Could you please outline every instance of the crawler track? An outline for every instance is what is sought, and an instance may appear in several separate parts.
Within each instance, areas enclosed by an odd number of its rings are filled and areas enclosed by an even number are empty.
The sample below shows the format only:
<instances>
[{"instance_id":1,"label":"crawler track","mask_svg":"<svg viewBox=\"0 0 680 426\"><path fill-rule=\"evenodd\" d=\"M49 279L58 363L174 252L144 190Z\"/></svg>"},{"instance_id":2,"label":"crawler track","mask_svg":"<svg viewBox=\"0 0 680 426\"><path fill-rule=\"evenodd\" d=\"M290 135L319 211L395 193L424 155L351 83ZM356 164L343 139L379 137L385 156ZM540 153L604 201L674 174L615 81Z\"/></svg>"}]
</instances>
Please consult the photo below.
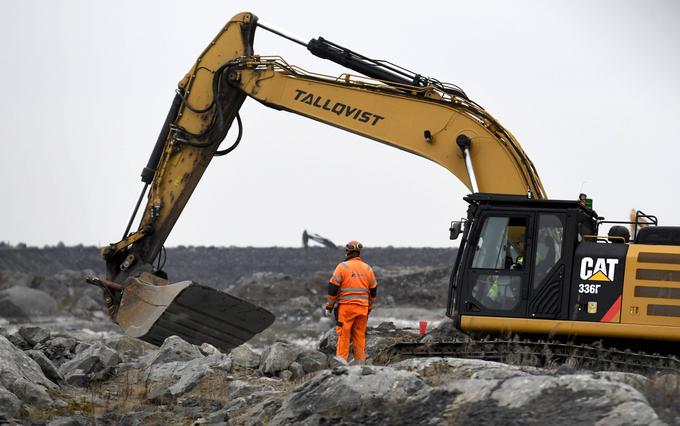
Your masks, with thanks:
<instances>
[{"instance_id":1,"label":"crawler track","mask_svg":"<svg viewBox=\"0 0 680 426\"><path fill-rule=\"evenodd\" d=\"M585 345L551 341L539 341L512 339L484 339L480 340L470 339L459 339L450 341L419 343L415 342L411 343L406 342L398 343L384 350L374 358L374 364L387 365L406 359L420 357L451 357L495 361L509 364L551 368L565 364L573 368L602 371L619 371L652 374L658 372L667 372L680 373L680 361L677 357L603 347L597 344Z\"/></svg>"}]
</instances>

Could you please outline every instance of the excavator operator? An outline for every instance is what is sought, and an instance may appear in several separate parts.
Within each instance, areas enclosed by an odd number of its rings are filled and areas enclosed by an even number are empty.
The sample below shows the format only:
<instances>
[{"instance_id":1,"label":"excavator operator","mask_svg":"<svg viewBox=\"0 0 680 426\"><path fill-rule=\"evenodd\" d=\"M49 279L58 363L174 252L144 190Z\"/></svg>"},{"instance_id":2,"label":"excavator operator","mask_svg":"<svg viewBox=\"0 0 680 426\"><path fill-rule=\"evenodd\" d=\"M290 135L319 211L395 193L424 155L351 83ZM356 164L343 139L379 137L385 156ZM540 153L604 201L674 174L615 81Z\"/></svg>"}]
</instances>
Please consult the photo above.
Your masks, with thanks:
<instances>
[{"instance_id":1,"label":"excavator operator","mask_svg":"<svg viewBox=\"0 0 680 426\"><path fill-rule=\"evenodd\" d=\"M361 364L365 362L365 341L368 316L373 307L377 294L377 281L371 267L361 259L360 254L363 247L360 242L353 240L346 244L345 249L346 255L345 260L337 265L328 284L327 302L325 307L326 317L334 314L338 339L336 358L341 361L347 362L349 356L350 338L353 344L353 353L355 363Z\"/></svg>"}]
</instances>

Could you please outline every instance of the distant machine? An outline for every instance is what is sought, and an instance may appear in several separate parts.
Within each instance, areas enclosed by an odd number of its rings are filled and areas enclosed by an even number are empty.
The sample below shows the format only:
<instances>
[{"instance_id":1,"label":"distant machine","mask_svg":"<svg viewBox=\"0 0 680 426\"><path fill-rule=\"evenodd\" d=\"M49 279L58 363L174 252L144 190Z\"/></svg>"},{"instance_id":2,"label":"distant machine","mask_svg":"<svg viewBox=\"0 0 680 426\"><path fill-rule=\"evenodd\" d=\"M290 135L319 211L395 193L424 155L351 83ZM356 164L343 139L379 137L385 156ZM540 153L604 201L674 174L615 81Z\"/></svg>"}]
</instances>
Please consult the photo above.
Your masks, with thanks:
<instances>
[{"instance_id":1,"label":"distant machine","mask_svg":"<svg viewBox=\"0 0 680 426\"><path fill-rule=\"evenodd\" d=\"M319 243L325 247L334 249L338 247L330 240L317 234L306 231L308 230L303 230L302 239L303 246L306 250L309 246L309 240Z\"/></svg>"}]
</instances>

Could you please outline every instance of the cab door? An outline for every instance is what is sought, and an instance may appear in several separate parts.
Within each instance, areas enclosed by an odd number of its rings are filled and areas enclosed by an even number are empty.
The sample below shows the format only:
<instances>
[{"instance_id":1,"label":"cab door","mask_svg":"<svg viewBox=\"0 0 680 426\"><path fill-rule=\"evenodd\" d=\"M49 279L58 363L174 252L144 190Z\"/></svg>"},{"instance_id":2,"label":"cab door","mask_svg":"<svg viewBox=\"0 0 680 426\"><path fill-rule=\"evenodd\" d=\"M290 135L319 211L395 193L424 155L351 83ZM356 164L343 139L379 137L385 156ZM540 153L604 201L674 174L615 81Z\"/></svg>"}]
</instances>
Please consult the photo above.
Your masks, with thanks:
<instances>
[{"instance_id":1,"label":"cab door","mask_svg":"<svg viewBox=\"0 0 680 426\"><path fill-rule=\"evenodd\" d=\"M571 253L565 253L565 232L566 214L559 212L548 211L536 213L537 220L534 258L528 309L530 318L556 319L566 312L562 312L562 300L564 293L564 284L571 265Z\"/></svg>"},{"instance_id":2,"label":"cab door","mask_svg":"<svg viewBox=\"0 0 680 426\"><path fill-rule=\"evenodd\" d=\"M470 252L465 261L465 273L462 281L463 287L461 309L461 314L466 315L519 317L527 317L527 301L531 271L529 257L532 252L533 238L533 214L493 211L481 215L479 225L469 247Z\"/></svg>"}]
</instances>

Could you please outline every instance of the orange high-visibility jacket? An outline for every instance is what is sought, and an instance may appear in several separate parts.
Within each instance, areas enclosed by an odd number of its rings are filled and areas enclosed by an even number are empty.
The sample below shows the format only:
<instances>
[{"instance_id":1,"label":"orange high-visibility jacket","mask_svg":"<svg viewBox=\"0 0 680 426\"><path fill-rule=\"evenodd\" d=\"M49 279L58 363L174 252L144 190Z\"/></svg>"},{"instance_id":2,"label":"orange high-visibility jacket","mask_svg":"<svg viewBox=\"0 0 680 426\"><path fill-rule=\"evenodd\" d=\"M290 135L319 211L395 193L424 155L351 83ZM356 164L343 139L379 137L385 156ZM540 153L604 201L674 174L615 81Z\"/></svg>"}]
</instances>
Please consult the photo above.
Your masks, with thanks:
<instances>
[{"instance_id":1,"label":"orange high-visibility jacket","mask_svg":"<svg viewBox=\"0 0 680 426\"><path fill-rule=\"evenodd\" d=\"M372 306L377 295L377 282L372 268L358 257L354 257L338 264L334 271L329 284L328 298L327 308L332 309L335 303L342 304L356 304L364 306Z\"/></svg>"}]
</instances>

